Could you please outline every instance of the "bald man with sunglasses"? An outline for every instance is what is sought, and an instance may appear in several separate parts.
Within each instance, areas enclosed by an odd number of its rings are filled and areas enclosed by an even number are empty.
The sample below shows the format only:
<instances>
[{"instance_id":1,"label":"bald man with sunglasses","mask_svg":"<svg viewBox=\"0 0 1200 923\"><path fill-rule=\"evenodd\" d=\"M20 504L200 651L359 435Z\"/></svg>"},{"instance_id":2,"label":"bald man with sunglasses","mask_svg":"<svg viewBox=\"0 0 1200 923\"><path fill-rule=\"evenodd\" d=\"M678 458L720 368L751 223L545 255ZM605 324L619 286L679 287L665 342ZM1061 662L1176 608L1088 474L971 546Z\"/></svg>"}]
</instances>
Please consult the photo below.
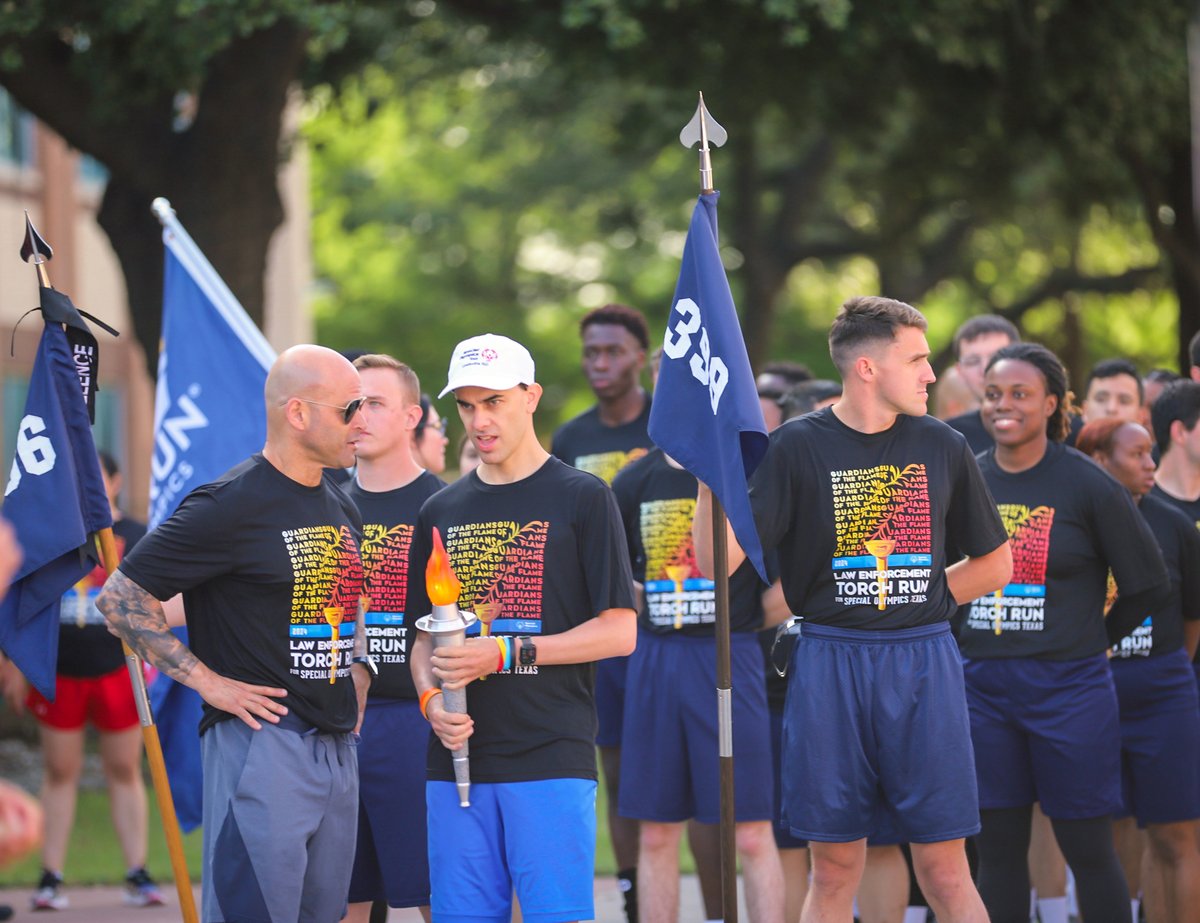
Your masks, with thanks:
<instances>
[{"instance_id":1,"label":"bald man with sunglasses","mask_svg":"<svg viewBox=\"0 0 1200 923\"><path fill-rule=\"evenodd\" d=\"M329 481L323 469L350 467L364 425L359 372L341 354L305 344L283 352L272 366L265 385L267 437L263 450L186 497L176 512L141 542L106 583L97 603L112 629L140 655L176 681L194 688L205 701L200 730L204 777L203 920L338 921L346 910L346 889L355 847L358 789L357 760L353 742L372 675L359 622L364 575L359 552L363 524L353 502ZM191 648L170 632L163 604L182 593Z\"/></svg>"}]
</instances>

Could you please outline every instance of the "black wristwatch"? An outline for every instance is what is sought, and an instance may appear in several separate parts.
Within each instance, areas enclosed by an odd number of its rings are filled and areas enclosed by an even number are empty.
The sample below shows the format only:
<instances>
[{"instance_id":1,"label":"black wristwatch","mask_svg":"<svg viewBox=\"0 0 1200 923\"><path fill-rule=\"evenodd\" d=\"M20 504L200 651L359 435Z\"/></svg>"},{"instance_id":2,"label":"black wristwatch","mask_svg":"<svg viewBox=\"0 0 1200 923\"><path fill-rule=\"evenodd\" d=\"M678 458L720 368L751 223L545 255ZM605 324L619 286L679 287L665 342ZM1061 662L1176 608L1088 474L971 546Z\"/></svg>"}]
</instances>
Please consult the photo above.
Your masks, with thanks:
<instances>
[{"instance_id":1,"label":"black wristwatch","mask_svg":"<svg viewBox=\"0 0 1200 923\"><path fill-rule=\"evenodd\" d=\"M532 637L525 635L519 637L520 643L519 660L519 664L523 666L535 665L537 651Z\"/></svg>"},{"instance_id":2,"label":"black wristwatch","mask_svg":"<svg viewBox=\"0 0 1200 923\"><path fill-rule=\"evenodd\" d=\"M369 655L364 656L356 656L351 658L351 664L361 664L366 667L371 678L373 679L378 676L378 668L374 658Z\"/></svg>"}]
</instances>

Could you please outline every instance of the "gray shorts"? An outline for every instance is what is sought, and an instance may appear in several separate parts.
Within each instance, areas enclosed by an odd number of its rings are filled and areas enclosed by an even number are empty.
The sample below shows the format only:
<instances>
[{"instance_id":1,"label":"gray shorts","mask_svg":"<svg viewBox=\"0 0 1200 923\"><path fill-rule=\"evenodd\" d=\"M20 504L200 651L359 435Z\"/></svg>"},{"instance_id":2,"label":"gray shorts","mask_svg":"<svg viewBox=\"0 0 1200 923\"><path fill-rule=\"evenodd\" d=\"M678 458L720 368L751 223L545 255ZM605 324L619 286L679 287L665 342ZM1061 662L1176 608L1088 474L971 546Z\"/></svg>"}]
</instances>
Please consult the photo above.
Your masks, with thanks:
<instances>
[{"instance_id":1,"label":"gray shorts","mask_svg":"<svg viewBox=\"0 0 1200 923\"><path fill-rule=\"evenodd\" d=\"M214 724L201 738L204 779L204 821L202 920L208 923L336 923L344 914L357 830L358 773L354 734L301 733L266 723L256 732L239 719Z\"/></svg>"}]
</instances>

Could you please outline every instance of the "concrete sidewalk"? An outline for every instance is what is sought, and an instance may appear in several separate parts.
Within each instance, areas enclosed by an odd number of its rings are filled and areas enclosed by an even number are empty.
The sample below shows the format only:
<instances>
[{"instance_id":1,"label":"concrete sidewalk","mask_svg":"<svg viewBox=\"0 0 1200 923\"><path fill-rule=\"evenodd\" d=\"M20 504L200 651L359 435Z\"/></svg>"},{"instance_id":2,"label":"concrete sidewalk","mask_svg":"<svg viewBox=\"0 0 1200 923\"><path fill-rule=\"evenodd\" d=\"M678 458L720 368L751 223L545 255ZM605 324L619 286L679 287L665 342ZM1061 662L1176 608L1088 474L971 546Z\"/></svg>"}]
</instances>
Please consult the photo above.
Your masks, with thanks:
<instances>
[{"instance_id":1,"label":"concrete sidewalk","mask_svg":"<svg viewBox=\"0 0 1200 923\"><path fill-rule=\"evenodd\" d=\"M0 890L0 903L10 904L16 912L14 920L60 921L64 923L178 923L181 919L173 886L168 882L160 882L170 899L169 906L156 908L136 908L123 905L123 890L118 886L65 888L64 892L70 900L70 907L60 911L31 911L28 905L33 888ZM624 923L623 903L613 877L595 879L595 906L597 923ZM698 882L694 875L687 875L681 880L679 920L683 923L699 923L705 919ZM391 910L388 919L389 923L421 923L421 916L415 909ZM199 887L195 886L196 906L199 911ZM741 901L740 919L745 919L744 901Z\"/></svg>"}]
</instances>

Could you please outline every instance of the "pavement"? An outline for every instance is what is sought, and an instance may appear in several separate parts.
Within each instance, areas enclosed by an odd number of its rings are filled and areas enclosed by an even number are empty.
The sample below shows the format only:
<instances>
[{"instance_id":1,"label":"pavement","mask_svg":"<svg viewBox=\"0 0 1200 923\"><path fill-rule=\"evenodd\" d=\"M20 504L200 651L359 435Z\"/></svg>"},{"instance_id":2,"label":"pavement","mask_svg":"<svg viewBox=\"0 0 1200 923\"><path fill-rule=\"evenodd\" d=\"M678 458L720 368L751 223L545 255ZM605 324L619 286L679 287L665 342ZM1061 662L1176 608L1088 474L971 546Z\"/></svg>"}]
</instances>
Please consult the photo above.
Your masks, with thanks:
<instances>
[{"instance_id":1,"label":"pavement","mask_svg":"<svg viewBox=\"0 0 1200 923\"><path fill-rule=\"evenodd\" d=\"M65 888L70 902L68 908L58 911L31 911L28 904L33 888L0 890L0 904L9 904L16 912L13 920L34 920L47 923L178 923L182 918L173 886L168 882L159 882L169 893L170 902L166 907L138 908L123 905L123 888L118 886ZM595 906L597 923L624 923L623 903L614 878L606 877L595 880ZM698 882L694 875L684 875L681 882L679 919L685 923L699 923L705 919ZM421 923L421 915L414 909L392 909L388 916L388 923ZM194 888L196 906L199 911L199 885ZM746 919L743 900L740 918Z\"/></svg>"}]
</instances>

